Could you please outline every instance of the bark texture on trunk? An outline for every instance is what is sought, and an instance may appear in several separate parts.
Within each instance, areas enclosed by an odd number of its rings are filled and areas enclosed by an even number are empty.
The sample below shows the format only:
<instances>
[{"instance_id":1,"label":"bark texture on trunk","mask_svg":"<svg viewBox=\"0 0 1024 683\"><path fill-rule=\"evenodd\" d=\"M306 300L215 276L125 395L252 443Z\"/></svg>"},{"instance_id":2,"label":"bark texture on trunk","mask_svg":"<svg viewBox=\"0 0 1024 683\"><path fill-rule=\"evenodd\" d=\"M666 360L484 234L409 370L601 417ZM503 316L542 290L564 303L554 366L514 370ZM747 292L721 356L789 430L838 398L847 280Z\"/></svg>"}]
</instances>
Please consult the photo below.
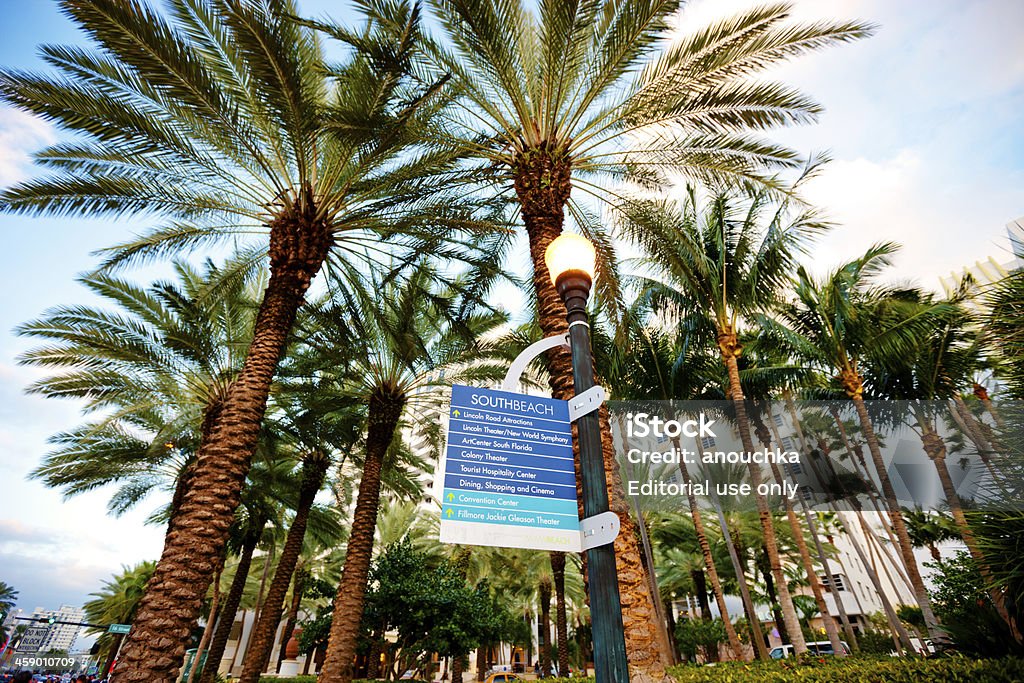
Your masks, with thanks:
<instances>
[{"instance_id":1,"label":"bark texture on trunk","mask_svg":"<svg viewBox=\"0 0 1024 683\"><path fill-rule=\"evenodd\" d=\"M175 517L170 524L163 552L148 586L119 659L118 683L171 683L177 678L191 628L197 618L215 572L223 566L225 543L256 446L273 376L286 347L288 337L310 282L322 265L332 242L329 228L317 217L310 190L308 197L296 211L273 221L270 226L270 280L257 315L253 338L241 370L226 393L217 416L197 452L195 471Z\"/></svg>"},{"instance_id":2,"label":"bark texture on trunk","mask_svg":"<svg viewBox=\"0 0 1024 683\"><path fill-rule=\"evenodd\" d=\"M775 582L784 623L795 654L799 655L808 650L782 569L771 511L764 496L757 494L755 498L772 576ZM740 380L737 360L742 348L735 334L730 329L719 332L718 345L728 372L730 393L744 450L751 454L754 450L750 423L746 412L745 401ZM750 473L752 487L756 491L762 482L758 464L750 463L748 468Z\"/></svg>"},{"instance_id":3,"label":"bark texture on trunk","mask_svg":"<svg viewBox=\"0 0 1024 683\"><path fill-rule=\"evenodd\" d=\"M387 452L394 437L405 403L404 398L388 391L378 390L371 395L369 404L365 461L347 547L343 574L334 603L334 615L327 648L327 653L321 673L320 683L350 683L353 677L353 667L360 623L363 612L366 586L373 548L380 496L382 470Z\"/></svg>"},{"instance_id":4,"label":"bark texture on trunk","mask_svg":"<svg viewBox=\"0 0 1024 683\"><path fill-rule=\"evenodd\" d=\"M896 536L907 575L913 587L915 597L922 612L929 636L941 649L948 646L950 642L934 612L914 555L912 543L901 512L896 495L881 455L881 449L863 398L863 384L861 378L855 374L843 375L843 384L855 407L864 437L868 447L877 477L882 487L882 493L888 509L890 521Z\"/></svg>"},{"instance_id":5,"label":"bark texture on trunk","mask_svg":"<svg viewBox=\"0 0 1024 683\"><path fill-rule=\"evenodd\" d=\"M303 462L298 502L294 518L290 527L256 625L253 638L243 660L243 668L240 678L241 683L257 683L269 663L276 633L283 611L285 598L297 563L303 547L310 511L316 496L322 487L329 463L328 457L323 452L307 455Z\"/></svg>"},{"instance_id":6,"label":"bark texture on trunk","mask_svg":"<svg viewBox=\"0 0 1024 683\"><path fill-rule=\"evenodd\" d=\"M207 657L207 661L212 667L205 667L200 678L200 683L212 683L220 665L235 619L244 591L247 578L250 570L253 554L259 539L259 535L251 532L244 541L239 559L232 582L224 601Z\"/></svg>"},{"instance_id":7,"label":"bark texture on trunk","mask_svg":"<svg viewBox=\"0 0 1024 683\"><path fill-rule=\"evenodd\" d=\"M565 570L566 562L565 553L556 551L550 553L550 557L555 595L556 609L556 629L558 673L559 677L569 677L569 662L567 624L567 615L565 595Z\"/></svg>"},{"instance_id":8,"label":"bark texture on trunk","mask_svg":"<svg viewBox=\"0 0 1024 683\"><path fill-rule=\"evenodd\" d=\"M522 153L513 169L515 190L520 204L529 242L537 307L538 323L545 336L564 335L568 332L565 306L553 286L544 259L546 248L562 231L565 207L571 191L571 168L563 150L543 147ZM614 543L627 656L631 677L637 681L665 679L665 668L672 661L664 630L660 624L635 535L621 532ZM632 529L632 523L615 456L608 410L602 406L599 415L602 437L602 449L609 495L609 509L619 516L622 529ZM563 348L548 352L546 359L553 398L567 400L574 395L570 355ZM579 473L579 455L577 451L577 482Z\"/></svg>"}]
</instances>

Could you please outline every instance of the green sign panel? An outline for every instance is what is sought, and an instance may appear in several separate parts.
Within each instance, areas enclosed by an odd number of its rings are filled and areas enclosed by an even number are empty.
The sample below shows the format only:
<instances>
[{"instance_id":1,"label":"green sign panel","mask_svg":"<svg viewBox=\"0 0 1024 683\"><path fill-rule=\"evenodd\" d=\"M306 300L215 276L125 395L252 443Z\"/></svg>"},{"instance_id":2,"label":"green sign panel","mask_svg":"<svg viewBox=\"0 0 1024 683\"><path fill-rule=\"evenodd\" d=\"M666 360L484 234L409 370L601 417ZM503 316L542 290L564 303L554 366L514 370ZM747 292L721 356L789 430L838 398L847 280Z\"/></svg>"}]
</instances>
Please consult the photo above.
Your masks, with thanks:
<instances>
[{"instance_id":1,"label":"green sign panel","mask_svg":"<svg viewBox=\"0 0 1024 683\"><path fill-rule=\"evenodd\" d=\"M108 629L108 633L119 634L128 634L130 630L130 624L111 624Z\"/></svg>"}]
</instances>

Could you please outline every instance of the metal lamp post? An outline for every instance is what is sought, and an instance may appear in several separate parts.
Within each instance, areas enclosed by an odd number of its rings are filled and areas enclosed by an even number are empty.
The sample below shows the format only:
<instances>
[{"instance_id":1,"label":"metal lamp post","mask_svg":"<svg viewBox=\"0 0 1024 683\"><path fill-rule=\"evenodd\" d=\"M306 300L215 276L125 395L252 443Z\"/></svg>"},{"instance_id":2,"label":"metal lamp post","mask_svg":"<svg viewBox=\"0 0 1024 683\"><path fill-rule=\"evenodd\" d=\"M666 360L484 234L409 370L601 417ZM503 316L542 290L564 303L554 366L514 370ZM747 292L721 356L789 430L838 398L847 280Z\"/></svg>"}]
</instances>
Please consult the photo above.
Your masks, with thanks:
<instances>
[{"instance_id":1,"label":"metal lamp post","mask_svg":"<svg viewBox=\"0 0 1024 683\"><path fill-rule=\"evenodd\" d=\"M594 386L594 365L586 305L595 272L595 248L589 241L578 235L564 232L547 247L545 259L553 284L566 305L575 392L577 396ZM595 672L597 683L628 683L629 677L616 566L613 545L609 543L587 550ZM594 410L576 419L582 481L584 517L590 518L609 511L609 506L598 413Z\"/></svg>"}]
</instances>

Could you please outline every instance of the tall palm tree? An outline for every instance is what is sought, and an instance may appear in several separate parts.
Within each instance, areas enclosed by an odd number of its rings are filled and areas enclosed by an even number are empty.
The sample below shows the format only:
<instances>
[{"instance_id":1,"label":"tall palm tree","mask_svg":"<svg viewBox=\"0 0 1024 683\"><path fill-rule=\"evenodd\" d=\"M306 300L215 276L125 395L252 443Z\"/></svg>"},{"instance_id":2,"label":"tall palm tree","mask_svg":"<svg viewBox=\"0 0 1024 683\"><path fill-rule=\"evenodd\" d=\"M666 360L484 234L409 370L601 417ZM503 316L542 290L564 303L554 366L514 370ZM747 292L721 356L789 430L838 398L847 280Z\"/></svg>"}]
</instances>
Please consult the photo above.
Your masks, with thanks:
<instances>
[{"instance_id":1,"label":"tall palm tree","mask_svg":"<svg viewBox=\"0 0 1024 683\"><path fill-rule=\"evenodd\" d=\"M347 617L333 620L322 676L326 682L350 681L376 526L382 474L404 418L409 425L419 421L436 430L441 388L457 381L481 381L498 377L504 369L487 360L495 355L480 338L494 331L507 320L505 314L481 307L472 290L463 290L461 281L440 290L431 288L437 277L432 268L420 264L404 283L380 282L364 289L352 288L311 315L311 327L304 332L303 341L320 360L321 373L332 374L339 349L353 347L358 353L344 352L353 362L338 379L339 390L367 403L361 478L345 557L344 570L335 601L334 613Z\"/></svg>"},{"instance_id":2,"label":"tall palm tree","mask_svg":"<svg viewBox=\"0 0 1024 683\"><path fill-rule=\"evenodd\" d=\"M907 314L907 302L901 299L902 290L879 285L875 281L897 248L893 243L873 246L862 256L840 267L820 280L815 280L802 268L798 269L794 304L778 308L779 321L763 315L758 319L766 334L793 354L834 373L833 383L853 404L879 482L906 571L932 640L941 647L949 642L935 615L913 553L913 546L881 454L881 449L865 402L864 365L871 359L894 363L913 356L919 343L949 313L946 308L917 306L912 314Z\"/></svg>"},{"instance_id":3,"label":"tall palm tree","mask_svg":"<svg viewBox=\"0 0 1024 683\"><path fill-rule=\"evenodd\" d=\"M536 11L524 0L431 0L444 39L428 45L425 61L433 73L450 75L461 107L451 110L451 135L460 137L469 151L490 163L490 177L506 192L513 190L528 242L538 323L546 336L567 334L564 307L551 282L544 260L545 249L562 231L567 209L600 250L602 275L596 286L605 301L617 301L614 249L607 233L589 215L583 194L616 204L622 176L654 184L679 171L703 180L752 179L772 185L764 170L799 163L793 152L750 136L749 131L812 120L821 109L815 102L786 86L752 78L767 66L804 53L867 35L871 27L853 22L787 26L790 6L782 3L759 7L667 42L671 16L682 6L680 0L541 0ZM628 659L635 674L660 676L669 658L651 616L657 612L634 535L621 533L615 543ZM600 411L610 506L629 529L628 505L621 493L607 410ZM567 353L555 350L546 357L553 397L567 400L574 393L570 359Z\"/></svg>"},{"instance_id":4,"label":"tall palm tree","mask_svg":"<svg viewBox=\"0 0 1024 683\"><path fill-rule=\"evenodd\" d=\"M745 452L755 451L739 369L739 358L743 349L739 336L741 322L777 303L799 256L813 238L827 227L812 209L793 211L789 201L774 202L767 191L758 191L746 203L724 191L711 198L702 214L695 192L691 188L682 204L663 202L640 203L631 209L631 233L650 256L651 264L666 282L651 278L645 282L650 294L678 318L704 316L713 333L727 377L727 393ZM785 626L797 654L807 650L782 569L771 512L765 496L755 495L767 554ZM748 469L754 491L762 481L759 466L751 462ZM801 179L812 177L816 165L809 165Z\"/></svg>"},{"instance_id":5,"label":"tall palm tree","mask_svg":"<svg viewBox=\"0 0 1024 683\"><path fill-rule=\"evenodd\" d=\"M631 336L625 345L617 344L610 337L606 341L603 363L612 398L618 400L647 400L656 401L693 400L706 397L713 386L713 358L702 350L698 331L685 329L683 325L664 332L641 319L652 315L642 303L632 314L637 320L630 326ZM716 564L703 520L703 513L692 490L687 487L687 499L696 538L715 600L723 621L729 645L735 659L743 659L742 645L730 619ZM685 483L691 482L688 464L680 459L678 467ZM678 449L681 445L676 437L674 446Z\"/></svg>"},{"instance_id":6,"label":"tall palm tree","mask_svg":"<svg viewBox=\"0 0 1024 683\"><path fill-rule=\"evenodd\" d=\"M979 547L946 463L948 449L939 431L939 420L952 414L949 402L974 381L973 377L980 365L977 337L970 329L970 316L961 305L962 292L947 302L949 311L945 318L923 338L909 357L902 357L895 363L865 363L869 383L876 395L890 399L908 401L910 427L919 434L924 450L934 465L951 515L961 538L984 579L997 612L1015 637L1020 639L1020 633L1006 606L1006 598L1001 588L995 586L989 565ZM918 306L927 309L935 307L936 303L930 295L911 291L903 295L910 301L917 300ZM914 317L918 311L908 306L907 314Z\"/></svg>"},{"instance_id":7,"label":"tall palm tree","mask_svg":"<svg viewBox=\"0 0 1024 683\"><path fill-rule=\"evenodd\" d=\"M405 32L403 41L377 40L377 53L351 55L340 73L328 77L320 44L312 32L291 21L298 9L292 1L174 0L166 17L139 2L116 0L62 0L59 7L100 49L56 45L42 48L53 75L7 71L0 73L0 99L54 123L74 136L39 153L36 159L52 172L4 191L0 198L0 210L24 214L144 216L158 227L110 252L105 268L202 246L233 234L246 236L269 255L270 276L242 368L227 392L197 452L196 465L154 575L122 653L120 678L125 681L173 681L190 630L218 565L257 440L272 377L310 282L330 259L339 278L356 277L386 241L426 252L453 235L450 229L470 227L472 215L441 187L452 156L429 145L421 130L435 112L436 83L422 88L402 77L415 31ZM406 11L405 21L413 30L417 17Z\"/></svg>"}]
</instances>

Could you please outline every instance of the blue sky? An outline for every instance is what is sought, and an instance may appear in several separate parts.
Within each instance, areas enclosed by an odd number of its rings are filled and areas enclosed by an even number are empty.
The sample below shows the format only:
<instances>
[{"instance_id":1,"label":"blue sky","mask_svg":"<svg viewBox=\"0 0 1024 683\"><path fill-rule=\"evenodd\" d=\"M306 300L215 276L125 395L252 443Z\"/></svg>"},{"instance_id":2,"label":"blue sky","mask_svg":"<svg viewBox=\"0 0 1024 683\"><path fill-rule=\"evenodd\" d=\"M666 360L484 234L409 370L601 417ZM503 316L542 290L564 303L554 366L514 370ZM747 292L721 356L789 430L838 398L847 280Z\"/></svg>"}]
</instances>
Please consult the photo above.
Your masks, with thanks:
<instances>
[{"instance_id":1,"label":"blue sky","mask_svg":"<svg viewBox=\"0 0 1024 683\"><path fill-rule=\"evenodd\" d=\"M872 39L808 57L779 69L776 76L805 90L825 105L827 111L817 125L780 131L773 136L803 151L830 150L834 161L806 192L839 226L816 247L812 261L819 269L861 252L876 240L893 239L905 244L894 273L934 289L938 276L990 255L1006 260L1005 223L1024 214L1024 55L1019 32L1024 23L1024 3L1014 0L978 0L968 3L945 0L797 0L798 18L845 17L875 21L882 27ZM25 477L47 450L46 436L79 422L78 406L24 395L22 390L38 373L16 365L15 357L29 346L10 332L15 326L58 304L90 302L74 277L97 264L93 250L126 239L137 226L121 222L0 216L0 234L3 239L0 312L0 578L21 590L23 609L81 602L121 565L158 557L162 544L162 531L142 524L160 500L147 500L135 511L115 520L104 513L109 492L99 491L68 501ZM0 0L0 66L36 68L35 47L41 42L80 42L80 38L48 0ZM0 106L0 186L31 176L28 154L57 138L50 126ZM748 0L693 0L679 19L681 31L750 4ZM300 3L306 14L340 16L345 3L307 0ZM161 272L159 268L137 275L144 281Z\"/></svg>"}]
</instances>

